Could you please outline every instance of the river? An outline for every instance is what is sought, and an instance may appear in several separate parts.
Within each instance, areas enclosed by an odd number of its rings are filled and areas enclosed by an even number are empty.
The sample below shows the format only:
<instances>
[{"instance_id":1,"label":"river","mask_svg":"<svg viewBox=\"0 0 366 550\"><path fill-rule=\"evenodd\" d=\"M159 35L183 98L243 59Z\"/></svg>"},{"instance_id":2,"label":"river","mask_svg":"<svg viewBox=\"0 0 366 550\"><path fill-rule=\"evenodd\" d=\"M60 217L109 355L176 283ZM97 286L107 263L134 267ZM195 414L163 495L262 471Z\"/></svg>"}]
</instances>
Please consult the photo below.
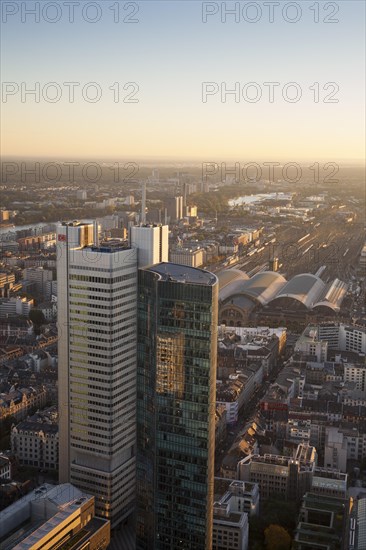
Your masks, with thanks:
<instances>
[{"instance_id":1,"label":"river","mask_svg":"<svg viewBox=\"0 0 366 550\"><path fill-rule=\"evenodd\" d=\"M281 192L277 193L267 193L241 196L234 199L228 201L229 206L233 208L237 206L259 203L265 200L286 200L291 201L292 197L292 193L285 193Z\"/></svg>"}]
</instances>

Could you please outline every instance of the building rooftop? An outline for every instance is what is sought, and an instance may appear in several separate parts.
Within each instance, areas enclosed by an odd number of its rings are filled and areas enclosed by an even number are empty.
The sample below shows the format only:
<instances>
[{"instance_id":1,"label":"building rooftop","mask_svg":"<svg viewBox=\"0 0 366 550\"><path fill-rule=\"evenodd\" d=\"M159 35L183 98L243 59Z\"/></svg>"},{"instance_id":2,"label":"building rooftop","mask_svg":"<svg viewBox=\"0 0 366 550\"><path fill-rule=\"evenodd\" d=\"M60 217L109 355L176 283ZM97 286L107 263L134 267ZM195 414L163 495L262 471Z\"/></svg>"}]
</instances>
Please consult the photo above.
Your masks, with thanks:
<instances>
[{"instance_id":1,"label":"building rooftop","mask_svg":"<svg viewBox=\"0 0 366 550\"><path fill-rule=\"evenodd\" d=\"M236 525L240 526L245 524L245 517L244 513L240 512L232 512L229 506L225 504L214 502L213 507L213 519L214 523Z\"/></svg>"},{"instance_id":2,"label":"building rooftop","mask_svg":"<svg viewBox=\"0 0 366 550\"><path fill-rule=\"evenodd\" d=\"M226 478L214 477L214 500L220 502L225 503L234 495L246 496L246 497L250 498L254 495L255 496L259 493L259 489L258 484L251 482L246 481L234 480Z\"/></svg>"},{"instance_id":3,"label":"building rooftop","mask_svg":"<svg viewBox=\"0 0 366 550\"><path fill-rule=\"evenodd\" d=\"M88 246L83 249L85 250L89 250L93 252L104 253L113 253L126 250L132 250L132 247L131 247L124 243L120 241L115 241L117 242L113 242L102 244L98 246Z\"/></svg>"},{"instance_id":4,"label":"building rooftop","mask_svg":"<svg viewBox=\"0 0 366 550\"><path fill-rule=\"evenodd\" d=\"M84 226L88 226L92 224L92 222L83 222L76 220L69 222L61 222L62 227L63 226L74 227Z\"/></svg>"},{"instance_id":5,"label":"building rooftop","mask_svg":"<svg viewBox=\"0 0 366 550\"><path fill-rule=\"evenodd\" d=\"M216 276L208 271L183 265L180 265L169 262L163 262L146 268L144 269L157 273L160 277L161 280L181 283L186 283L199 284L213 286L218 280Z\"/></svg>"},{"instance_id":6,"label":"building rooftop","mask_svg":"<svg viewBox=\"0 0 366 550\"><path fill-rule=\"evenodd\" d=\"M338 488L344 486L345 490L347 487L348 474L344 473L339 470L330 468L316 467L314 470L314 474L312 483L312 487L316 487L331 486L334 488Z\"/></svg>"},{"instance_id":7,"label":"building rooftop","mask_svg":"<svg viewBox=\"0 0 366 550\"><path fill-rule=\"evenodd\" d=\"M307 509L319 510L324 511L334 512L338 513L340 509L346 510L349 505L348 499L342 499L326 495L320 495L313 493L309 493L304 494L303 501L303 506Z\"/></svg>"},{"instance_id":8,"label":"building rooftop","mask_svg":"<svg viewBox=\"0 0 366 550\"><path fill-rule=\"evenodd\" d=\"M52 434L58 434L58 425L54 423L41 422L39 421L26 420L19 423L16 427L17 431L22 431L33 432L37 433L42 432Z\"/></svg>"},{"instance_id":9,"label":"building rooftop","mask_svg":"<svg viewBox=\"0 0 366 550\"><path fill-rule=\"evenodd\" d=\"M237 274L238 270L229 270L230 276L229 276L223 271L218 274L218 277L220 281L220 300L223 302L236 294L242 294L258 302L263 305L267 303L276 296L279 291L286 283L286 279L278 273L269 271L259 273L250 278L244 275L241 277ZM223 284L221 284L221 280L223 280Z\"/></svg>"},{"instance_id":10,"label":"building rooftop","mask_svg":"<svg viewBox=\"0 0 366 550\"><path fill-rule=\"evenodd\" d=\"M234 269L227 269L223 270L218 273L219 285L220 291L227 285L231 283L236 280L243 281L248 280L249 276L241 270L232 268Z\"/></svg>"},{"instance_id":11,"label":"building rooftop","mask_svg":"<svg viewBox=\"0 0 366 550\"><path fill-rule=\"evenodd\" d=\"M36 489L11 505L0 513L0 546L2 550L29 550L37 547L45 536L70 517L87 501L94 497L84 493L69 483L55 486L46 484ZM92 532L98 530L105 521L94 518L79 534L72 547L79 548L79 543ZM40 509L38 505L43 499L44 503L40 518ZM14 518L19 518L19 525L15 525ZM32 503L37 507L33 509Z\"/></svg>"},{"instance_id":12,"label":"building rooftop","mask_svg":"<svg viewBox=\"0 0 366 550\"><path fill-rule=\"evenodd\" d=\"M237 269L221 270L218 275L220 290L219 298L222 304L232 300L236 297L241 295L246 297L263 306L272 303L276 304L275 300L284 298L293 299L302 304L308 309L312 309L316 307L328 307L334 311L338 312L347 290L347 284L337 279L326 285L319 277L310 273L299 274L295 276L288 281L278 272L266 271L258 273L251 277Z\"/></svg>"},{"instance_id":13,"label":"building rooftop","mask_svg":"<svg viewBox=\"0 0 366 550\"><path fill-rule=\"evenodd\" d=\"M312 274L307 273L297 275L294 277L284 286L276 297L277 299L286 297L295 299L302 303L307 307L312 307L317 301L320 295L325 290L325 284L320 278Z\"/></svg>"}]
</instances>

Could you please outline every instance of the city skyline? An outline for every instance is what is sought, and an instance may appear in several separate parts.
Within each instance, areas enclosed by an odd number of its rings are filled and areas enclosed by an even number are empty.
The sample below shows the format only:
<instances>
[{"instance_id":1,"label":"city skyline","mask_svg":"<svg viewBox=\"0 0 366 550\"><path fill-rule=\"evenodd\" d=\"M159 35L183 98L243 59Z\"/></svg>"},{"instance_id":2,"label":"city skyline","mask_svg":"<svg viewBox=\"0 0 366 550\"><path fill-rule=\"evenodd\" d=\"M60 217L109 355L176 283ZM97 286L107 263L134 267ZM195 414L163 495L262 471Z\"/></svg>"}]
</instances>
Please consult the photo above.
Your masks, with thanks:
<instances>
[{"instance_id":1,"label":"city skyline","mask_svg":"<svg viewBox=\"0 0 366 550\"><path fill-rule=\"evenodd\" d=\"M2 0L0 4L1 45L0 124L0 467L0 549L29 550L35 546L55 550L293 550L366 550L366 255L365 166L366 3L361 0L78 0L34 1Z\"/></svg>"}]
</instances>

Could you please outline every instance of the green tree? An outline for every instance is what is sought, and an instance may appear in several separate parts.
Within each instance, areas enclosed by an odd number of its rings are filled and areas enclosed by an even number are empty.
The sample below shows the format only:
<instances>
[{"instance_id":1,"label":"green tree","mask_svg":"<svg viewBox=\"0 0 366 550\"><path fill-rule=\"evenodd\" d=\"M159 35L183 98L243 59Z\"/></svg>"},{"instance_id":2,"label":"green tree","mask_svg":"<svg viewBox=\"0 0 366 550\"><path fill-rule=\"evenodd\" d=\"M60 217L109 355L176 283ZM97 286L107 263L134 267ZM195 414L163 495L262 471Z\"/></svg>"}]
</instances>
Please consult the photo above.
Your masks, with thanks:
<instances>
[{"instance_id":1,"label":"green tree","mask_svg":"<svg viewBox=\"0 0 366 550\"><path fill-rule=\"evenodd\" d=\"M293 501L285 501L278 495L274 495L263 504L263 513L266 520L265 528L270 524L279 525L285 528L288 532L292 532L295 528L297 523L298 507L297 503Z\"/></svg>"},{"instance_id":2,"label":"green tree","mask_svg":"<svg viewBox=\"0 0 366 550\"><path fill-rule=\"evenodd\" d=\"M271 524L265 530L265 545L268 550L290 550L291 546L291 537L288 532L284 528L279 525Z\"/></svg>"},{"instance_id":3,"label":"green tree","mask_svg":"<svg viewBox=\"0 0 366 550\"><path fill-rule=\"evenodd\" d=\"M31 309L29 313L29 318L32 322L34 325L34 333L38 336L41 332L41 326L46 323L46 320L42 311L35 309Z\"/></svg>"},{"instance_id":4,"label":"green tree","mask_svg":"<svg viewBox=\"0 0 366 550\"><path fill-rule=\"evenodd\" d=\"M44 315L42 311L37 309L31 309L29 313L29 318L34 324L39 326L45 323L46 321Z\"/></svg>"}]
</instances>

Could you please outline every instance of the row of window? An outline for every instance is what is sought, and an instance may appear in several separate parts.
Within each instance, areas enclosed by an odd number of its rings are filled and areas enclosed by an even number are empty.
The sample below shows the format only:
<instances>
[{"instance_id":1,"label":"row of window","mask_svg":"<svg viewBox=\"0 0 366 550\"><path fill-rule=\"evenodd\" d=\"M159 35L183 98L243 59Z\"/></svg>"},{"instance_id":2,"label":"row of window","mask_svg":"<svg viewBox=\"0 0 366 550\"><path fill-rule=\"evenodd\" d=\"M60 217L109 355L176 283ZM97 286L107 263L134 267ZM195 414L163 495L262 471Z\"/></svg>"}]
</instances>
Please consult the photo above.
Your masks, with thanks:
<instances>
[{"instance_id":1,"label":"row of window","mask_svg":"<svg viewBox=\"0 0 366 550\"><path fill-rule=\"evenodd\" d=\"M115 292L112 296L108 295L107 296L103 296L91 294L84 294L70 293L70 302L77 304L77 302L73 302L74 299L81 299L85 300L78 305L81 305L88 303L93 303L93 301L102 301L106 303L111 303L117 300L126 298L126 297L137 293L131 292L126 294L125 290L129 288L133 288L133 285L126 285L120 288L124 291L120 293Z\"/></svg>"},{"instance_id":2,"label":"row of window","mask_svg":"<svg viewBox=\"0 0 366 550\"><path fill-rule=\"evenodd\" d=\"M121 338L116 338L105 342L105 345L101 346L96 345L89 342L85 342L76 340L70 340L70 344L72 345L73 351L76 351L75 348L82 348L90 350L98 350L112 352L117 350L123 348L123 342L121 342ZM128 330L123 334L123 338L127 338L136 334L136 330ZM115 345L111 345L111 343L116 341L119 343ZM95 339L98 341L105 341L100 339Z\"/></svg>"},{"instance_id":3,"label":"row of window","mask_svg":"<svg viewBox=\"0 0 366 550\"><path fill-rule=\"evenodd\" d=\"M80 331L86 330L90 331L92 329L89 327L100 327L107 328L109 332L117 326L125 323L124 317L120 315L114 315L113 318L111 316L108 321L97 321L93 318L84 319L70 316L70 329L74 328L76 330L82 330ZM83 325L88 325L84 328Z\"/></svg>"},{"instance_id":4,"label":"row of window","mask_svg":"<svg viewBox=\"0 0 366 550\"><path fill-rule=\"evenodd\" d=\"M113 311L114 310L120 310L127 311L124 309L125 303L113 299L110 303L105 301L102 303L107 305L95 304L89 301L82 302L78 302L71 300L70 303L70 311L78 313L94 313L94 311L100 309ZM74 306L83 306L83 309L79 310L74 309Z\"/></svg>"},{"instance_id":5,"label":"row of window","mask_svg":"<svg viewBox=\"0 0 366 550\"><path fill-rule=\"evenodd\" d=\"M127 274L115 277L107 277L109 278L102 277L90 276L75 274L69 274L69 281L81 281L93 283L103 284L107 284L109 285L121 282L130 279L136 279L136 273ZM93 293L95 290L93 287Z\"/></svg>"},{"instance_id":6,"label":"row of window","mask_svg":"<svg viewBox=\"0 0 366 550\"><path fill-rule=\"evenodd\" d=\"M114 262L117 264L123 261L123 265L121 266L116 265L116 266L105 268L97 267L96 265L102 257L102 252L96 252L92 251L93 260L91 257L88 257L88 250L85 250L85 256L83 252L83 257L90 263L94 264L93 266L89 266L73 265L69 268L72 270L74 269L76 270L106 272L110 272L112 268L113 272L123 271L127 269L134 268L135 270L135 262L133 261L129 263L131 264L127 266L126 259L121 259L118 257L115 257L116 260L118 258L118 262Z\"/></svg>"},{"instance_id":7,"label":"row of window","mask_svg":"<svg viewBox=\"0 0 366 550\"><path fill-rule=\"evenodd\" d=\"M70 336L71 340L70 341L76 344L80 347L87 347L87 345L80 344L86 340L89 342L105 342L108 346L110 343L118 341L121 342L121 339L124 338L126 331L131 328L131 323L127 324L127 327L121 327L118 332L95 331L95 333L101 334L105 334L109 337L95 337L87 335L88 334L82 335L71 333ZM127 335L131 334L131 332L128 332ZM113 334L114 338L111 338ZM133 318L131 320L133 323Z\"/></svg>"},{"instance_id":8,"label":"row of window","mask_svg":"<svg viewBox=\"0 0 366 550\"><path fill-rule=\"evenodd\" d=\"M134 351L127 356L127 352L131 350L127 349L124 354L122 359L119 354L118 356L117 354L114 361L110 361L106 367L105 361L100 360L100 361L93 360L80 358L76 358L75 362L71 354L70 361L70 366L77 367L81 365L86 365L88 366L84 369L89 373L105 375L115 375L124 371L128 367L132 367L135 363L135 353ZM90 368L90 365L94 365L99 367L103 367L103 370L99 370ZM118 369L113 368L120 364L125 365ZM75 352L74 355L80 355L80 352Z\"/></svg>"},{"instance_id":9,"label":"row of window","mask_svg":"<svg viewBox=\"0 0 366 550\"><path fill-rule=\"evenodd\" d=\"M101 323L104 326L109 325L107 324L114 325L115 323L115 319L123 318L123 322L126 322L124 311L122 310L112 315L109 313L105 314L88 310L76 310L70 309L70 321L72 322L79 323L83 321L83 317L86 323L91 323L91 319L93 319L93 324L97 324L94 322L94 318L103 318L107 320ZM79 315L82 317L73 317L73 313L75 315Z\"/></svg>"},{"instance_id":10,"label":"row of window","mask_svg":"<svg viewBox=\"0 0 366 550\"><path fill-rule=\"evenodd\" d=\"M70 284L70 290L77 290L77 291L81 290L88 293L93 299L97 299L96 297L96 293L100 293L109 294L113 293L114 294L127 288L136 288L135 284L127 285L123 285L112 288L108 288L90 287L82 285L78 285ZM70 296L84 297L89 296L86 294L79 294L70 292ZM136 289L134 293L136 294Z\"/></svg>"}]
</instances>

